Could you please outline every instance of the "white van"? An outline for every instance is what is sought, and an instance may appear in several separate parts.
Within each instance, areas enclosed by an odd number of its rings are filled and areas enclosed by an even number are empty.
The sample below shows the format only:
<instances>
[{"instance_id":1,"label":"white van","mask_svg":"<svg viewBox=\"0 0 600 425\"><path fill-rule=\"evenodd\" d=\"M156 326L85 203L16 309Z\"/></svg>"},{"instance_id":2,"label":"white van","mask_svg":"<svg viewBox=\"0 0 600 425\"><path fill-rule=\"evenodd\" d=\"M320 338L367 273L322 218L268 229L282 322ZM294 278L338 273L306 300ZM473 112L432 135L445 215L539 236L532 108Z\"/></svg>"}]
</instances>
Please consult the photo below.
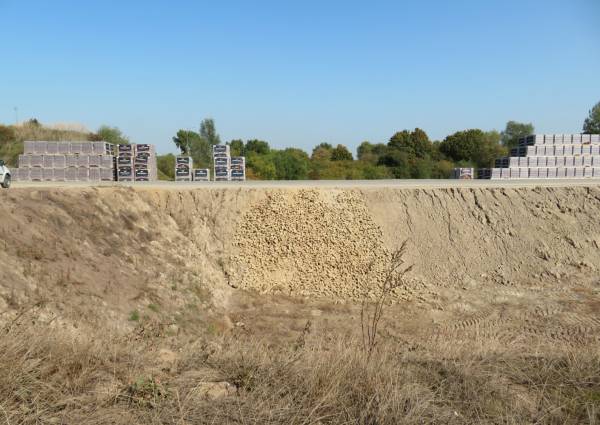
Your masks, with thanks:
<instances>
[{"instance_id":1,"label":"white van","mask_svg":"<svg viewBox=\"0 0 600 425\"><path fill-rule=\"evenodd\" d=\"M6 167L4 161L0 159L0 185L4 188L9 188L11 183L11 174L10 170Z\"/></svg>"}]
</instances>

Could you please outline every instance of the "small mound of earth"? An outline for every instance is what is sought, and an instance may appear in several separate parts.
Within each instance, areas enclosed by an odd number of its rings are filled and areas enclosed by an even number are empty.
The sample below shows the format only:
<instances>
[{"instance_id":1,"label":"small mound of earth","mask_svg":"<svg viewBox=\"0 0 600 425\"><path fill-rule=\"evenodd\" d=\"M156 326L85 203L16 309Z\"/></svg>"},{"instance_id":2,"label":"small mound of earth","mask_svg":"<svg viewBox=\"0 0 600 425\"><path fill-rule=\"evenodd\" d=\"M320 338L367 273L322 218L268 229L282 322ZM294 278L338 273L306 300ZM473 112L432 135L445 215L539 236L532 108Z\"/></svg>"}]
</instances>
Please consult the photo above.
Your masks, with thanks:
<instances>
[{"instance_id":1,"label":"small mound of earth","mask_svg":"<svg viewBox=\"0 0 600 425\"><path fill-rule=\"evenodd\" d=\"M240 221L233 240L235 253L231 260L230 282L233 286L268 293L284 293L303 296L318 296L351 299L356 299L371 295L381 281L389 255L383 243L382 231L372 219L361 193L352 191L335 191L299 190L270 192L265 198L250 206Z\"/></svg>"}]
</instances>

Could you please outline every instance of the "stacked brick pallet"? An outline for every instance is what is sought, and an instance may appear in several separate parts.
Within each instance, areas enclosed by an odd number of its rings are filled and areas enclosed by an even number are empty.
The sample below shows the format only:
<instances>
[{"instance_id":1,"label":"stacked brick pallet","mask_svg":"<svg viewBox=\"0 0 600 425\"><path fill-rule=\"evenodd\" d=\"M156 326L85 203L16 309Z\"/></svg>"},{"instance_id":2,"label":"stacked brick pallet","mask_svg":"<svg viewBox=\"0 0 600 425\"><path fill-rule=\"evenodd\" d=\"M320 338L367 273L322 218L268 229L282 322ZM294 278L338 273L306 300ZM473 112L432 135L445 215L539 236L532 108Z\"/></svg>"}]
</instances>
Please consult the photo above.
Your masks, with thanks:
<instances>
[{"instance_id":1,"label":"stacked brick pallet","mask_svg":"<svg viewBox=\"0 0 600 425\"><path fill-rule=\"evenodd\" d=\"M187 182L196 181L210 181L210 169L193 169L193 159L190 157L181 155L176 157L175 172L175 181Z\"/></svg>"},{"instance_id":2,"label":"stacked brick pallet","mask_svg":"<svg viewBox=\"0 0 600 425\"><path fill-rule=\"evenodd\" d=\"M156 154L154 145L146 144L131 144L127 145L118 145L117 168L117 181L130 182L157 181L157 171Z\"/></svg>"},{"instance_id":3,"label":"stacked brick pallet","mask_svg":"<svg viewBox=\"0 0 600 425\"><path fill-rule=\"evenodd\" d=\"M158 175L156 153L154 145L148 144L135 144L134 147L135 151L134 164L135 181L156 181Z\"/></svg>"},{"instance_id":4,"label":"stacked brick pallet","mask_svg":"<svg viewBox=\"0 0 600 425\"><path fill-rule=\"evenodd\" d=\"M480 169L478 177L482 179L525 179L531 178L536 179L559 178L600 178L600 135L589 135L575 134L569 135L553 134L551 135L530 135L519 140L519 146L511 149L510 157L496 159L495 168L487 169Z\"/></svg>"},{"instance_id":5,"label":"stacked brick pallet","mask_svg":"<svg viewBox=\"0 0 600 425\"><path fill-rule=\"evenodd\" d=\"M474 168L454 168L452 174L452 178L457 179L469 179L467 180L473 179L475 174L474 172Z\"/></svg>"},{"instance_id":6,"label":"stacked brick pallet","mask_svg":"<svg viewBox=\"0 0 600 425\"><path fill-rule=\"evenodd\" d=\"M193 180L196 181L210 181L210 170L208 169L194 169L193 172Z\"/></svg>"},{"instance_id":7,"label":"stacked brick pallet","mask_svg":"<svg viewBox=\"0 0 600 425\"><path fill-rule=\"evenodd\" d=\"M230 147L227 145L213 145L214 181L245 181L246 179L245 166L246 168L245 156L233 157L230 156Z\"/></svg>"},{"instance_id":8,"label":"stacked brick pallet","mask_svg":"<svg viewBox=\"0 0 600 425\"><path fill-rule=\"evenodd\" d=\"M193 161L191 157L187 156L177 156L175 166L175 181L191 182L193 178L192 172L193 168Z\"/></svg>"},{"instance_id":9,"label":"stacked brick pallet","mask_svg":"<svg viewBox=\"0 0 600 425\"><path fill-rule=\"evenodd\" d=\"M230 161L230 177L232 181L245 181L246 177L245 170L245 157L232 157Z\"/></svg>"},{"instance_id":10,"label":"stacked brick pallet","mask_svg":"<svg viewBox=\"0 0 600 425\"><path fill-rule=\"evenodd\" d=\"M104 142L49 141L24 141L24 154L19 156L18 167L14 172L13 179L20 181L115 181L114 145Z\"/></svg>"},{"instance_id":11,"label":"stacked brick pallet","mask_svg":"<svg viewBox=\"0 0 600 425\"><path fill-rule=\"evenodd\" d=\"M213 154L214 176L214 181L230 181L230 147L227 145L213 145Z\"/></svg>"}]
</instances>

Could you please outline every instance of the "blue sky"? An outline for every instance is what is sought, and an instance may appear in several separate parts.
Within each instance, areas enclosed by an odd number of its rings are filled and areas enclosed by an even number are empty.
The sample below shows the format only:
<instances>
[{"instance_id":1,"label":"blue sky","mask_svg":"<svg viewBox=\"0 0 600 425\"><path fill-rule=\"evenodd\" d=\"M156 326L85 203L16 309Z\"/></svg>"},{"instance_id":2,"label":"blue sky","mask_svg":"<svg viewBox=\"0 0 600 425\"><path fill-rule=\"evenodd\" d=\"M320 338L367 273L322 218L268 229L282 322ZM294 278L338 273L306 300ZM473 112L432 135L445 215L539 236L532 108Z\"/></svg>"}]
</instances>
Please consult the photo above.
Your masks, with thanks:
<instances>
[{"instance_id":1,"label":"blue sky","mask_svg":"<svg viewBox=\"0 0 600 425\"><path fill-rule=\"evenodd\" d=\"M161 153L174 150L170 139L179 128L196 129L203 117L213 117L223 140L261 138L276 147L297 146L309 151L319 142L342 143L354 149L361 141L384 142L398 129L421 127L435 140L464 128L502 129L508 119L535 123L537 132L579 132L587 112L600 97L600 0L538 0L315 1L72 1L0 0L0 122L11 123L15 120L14 106L18 107L20 119L34 117L45 123L80 122L92 130L103 124L119 126L135 143L155 143Z\"/></svg>"}]
</instances>

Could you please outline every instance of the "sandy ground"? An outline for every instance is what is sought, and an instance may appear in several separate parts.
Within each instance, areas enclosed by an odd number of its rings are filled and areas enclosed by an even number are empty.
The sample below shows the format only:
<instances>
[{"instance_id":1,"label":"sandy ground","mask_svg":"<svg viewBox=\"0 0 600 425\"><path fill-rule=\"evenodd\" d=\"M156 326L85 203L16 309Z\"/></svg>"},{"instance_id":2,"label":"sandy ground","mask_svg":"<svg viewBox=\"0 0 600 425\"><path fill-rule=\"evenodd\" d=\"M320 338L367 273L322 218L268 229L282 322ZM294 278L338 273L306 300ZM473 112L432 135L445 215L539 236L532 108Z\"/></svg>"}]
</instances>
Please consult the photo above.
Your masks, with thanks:
<instances>
[{"instance_id":1,"label":"sandy ground","mask_svg":"<svg viewBox=\"0 0 600 425\"><path fill-rule=\"evenodd\" d=\"M374 289L389 254L407 240L406 262L415 266L395 295L386 330L392 338L412 344L426 344L439 340L478 340L481 344L520 345L564 343L575 346L597 343L600 332L600 186L588 182L418 182L423 187L413 188L414 182L315 182L315 186L292 187L293 183L247 183L235 186L155 184L132 187L87 187L79 185L15 185L13 189L0 192L0 264L0 320L8 319L39 302L41 319L75 331L90 325L130 329L134 311L144 320L155 319L184 333L205 330L224 332L238 328L250 333L293 338L310 320L314 329L334 333L355 331L360 299ZM450 186L430 188L426 184Z\"/></svg>"}]
</instances>

